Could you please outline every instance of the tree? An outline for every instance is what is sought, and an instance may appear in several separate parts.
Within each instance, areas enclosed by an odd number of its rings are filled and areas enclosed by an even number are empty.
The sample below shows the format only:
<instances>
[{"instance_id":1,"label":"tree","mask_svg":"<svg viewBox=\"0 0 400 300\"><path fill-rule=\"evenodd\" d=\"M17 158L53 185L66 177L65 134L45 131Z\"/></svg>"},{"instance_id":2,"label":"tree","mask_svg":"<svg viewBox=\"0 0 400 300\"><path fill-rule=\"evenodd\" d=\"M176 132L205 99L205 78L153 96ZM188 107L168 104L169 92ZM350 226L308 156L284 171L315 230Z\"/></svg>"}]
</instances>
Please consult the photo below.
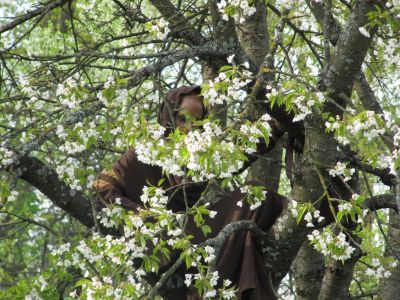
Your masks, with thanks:
<instances>
[{"instance_id":1,"label":"tree","mask_svg":"<svg viewBox=\"0 0 400 300\"><path fill-rule=\"evenodd\" d=\"M1 6L0 35L1 80L0 85L0 185L1 279L0 296L15 298L35 295L48 299L75 295L77 289L86 298L154 296L167 289L179 264L190 263L198 257L209 258L224 238L238 229L252 230L263 245L272 282L282 297L289 298L296 294L299 299L338 299L379 296L383 299L393 299L400 279L398 213L400 203L399 114L398 104L400 67L399 30L400 3L396 0L363 0L341 1L323 0L187 1L54 0L44 3L33 1L15 1ZM185 176L210 180L210 187L195 211L199 220L211 211L204 205L224 187L235 184L243 185L245 173L236 174L247 154L255 150L257 140L264 139L275 147L249 167L247 175L289 196L288 206L269 233L263 233L249 221L228 225L215 240L194 249L187 236L178 231L173 247L161 238L159 250L167 257L171 247L181 248L183 255L164 275L151 273L159 267L159 254L144 256L138 236L145 240L150 236L138 233L142 221L114 206L97 213L91 194L91 185L100 171L108 168L129 146L148 145L143 157L171 172L166 160L172 157L180 168L189 162L172 155L170 151L186 137L178 130L162 149L155 147L160 126L155 123L156 110L166 90L184 84L200 84L213 115L205 121L214 133L208 146L194 155L198 168L187 168ZM194 283L204 295L213 290L212 263L202 265ZM135 238L99 234L99 226L123 224ZM177 218L160 213L152 216L173 225ZM248 191L247 202L257 203L259 189ZM229 298L233 287L228 285L220 288L220 295ZM226 165L216 163L216 148ZM146 191L150 197L158 190L153 186ZM280 134L270 138L271 126ZM236 142L229 152L225 143ZM133 249L125 250L131 239Z\"/></svg>"}]
</instances>

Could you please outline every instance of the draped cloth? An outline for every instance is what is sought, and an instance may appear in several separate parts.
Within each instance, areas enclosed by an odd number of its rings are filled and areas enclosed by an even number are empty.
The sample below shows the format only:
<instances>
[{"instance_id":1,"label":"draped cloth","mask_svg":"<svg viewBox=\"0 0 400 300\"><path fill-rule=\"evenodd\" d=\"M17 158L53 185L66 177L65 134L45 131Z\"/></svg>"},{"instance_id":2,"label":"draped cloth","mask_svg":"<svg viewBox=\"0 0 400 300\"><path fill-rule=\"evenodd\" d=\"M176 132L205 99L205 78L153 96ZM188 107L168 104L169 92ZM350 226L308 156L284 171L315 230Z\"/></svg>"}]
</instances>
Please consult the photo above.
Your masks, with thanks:
<instances>
[{"instance_id":1,"label":"draped cloth","mask_svg":"<svg viewBox=\"0 0 400 300\"><path fill-rule=\"evenodd\" d=\"M231 235L224 244L217 259L215 270L219 272L220 279L229 279L238 288L237 299L267 300L276 298L268 272L266 268L262 252L255 237L249 231L238 231ZM141 163L137 158L134 149L130 149L118 160L111 171L101 173L93 186L99 201L114 203L116 198L120 198L121 204L126 210L136 211L144 206L140 199L144 185L156 185L163 176L161 168ZM249 206L244 200L241 207L236 204L246 196L238 189L224 193L216 203L210 205L208 209L216 211L217 215L213 218L205 217L206 224L211 227L212 233L206 237L194 223L193 219L189 219L186 229L187 233L194 236L192 242L197 244L215 236L228 224L242 220L253 220L263 231L268 231L272 226L282 211L285 198L266 188L267 192L265 198L260 207L252 211ZM186 211L182 188L175 191L171 186L173 181L165 179L163 188L169 188L171 198L166 206L174 212ZM193 206L200 197L207 184L189 184L185 186L186 200L189 206ZM182 95L193 93L189 86L177 91L171 90L176 103L180 103ZM159 118L164 119L164 124L168 123L171 114L162 107L159 114ZM200 299L195 294L188 292L187 299ZM174 109L178 108L174 103L169 103ZM171 100L171 91L169 97Z\"/></svg>"},{"instance_id":2,"label":"draped cloth","mask_svg":"<svg viewBox=\"0 0 400 300\"><path fill-rule=\"evenodd\" d=\"M221 279L230 279L239 289L237 295L238 299L252 299L261 300L276 299L267 272L262 252L255 238L249 231L238 231L230 236L222 248L215 268L218 272ZM120 198L122 206L127 210L136 210L143 207L140 198L143 187L147 185L146 181L155 186L162 177L161 168L144 164L138 161L134 150L130 148L118 161L111 172L103 172L95 182L94 188L103 201L114 202L116 198ZM223 227L233 222L244 220L253 220L263 231L268 231L274 223L282 210L285 199L271 190L267 190L266 198L257 209L253 210L243 201L242 207L238 206L237 202L243 200L244 196L238 188L232 192L228 192L215 204L208 208L218 213L213 219L205 217L206 224L211 227L212 232L207 238L215 237ZM192 206L198 200L205 188L205 184L193 184L185 187L188 205ZM173 197L166 207L175 212L186 210L183 194L176 190ZM190 219L187 226L187 233L194 235L193 243L201 243L206 239L200 229L196 227L194 220ZM174 193L172 188L170 194Z\"/></svg>"}]
</instances>

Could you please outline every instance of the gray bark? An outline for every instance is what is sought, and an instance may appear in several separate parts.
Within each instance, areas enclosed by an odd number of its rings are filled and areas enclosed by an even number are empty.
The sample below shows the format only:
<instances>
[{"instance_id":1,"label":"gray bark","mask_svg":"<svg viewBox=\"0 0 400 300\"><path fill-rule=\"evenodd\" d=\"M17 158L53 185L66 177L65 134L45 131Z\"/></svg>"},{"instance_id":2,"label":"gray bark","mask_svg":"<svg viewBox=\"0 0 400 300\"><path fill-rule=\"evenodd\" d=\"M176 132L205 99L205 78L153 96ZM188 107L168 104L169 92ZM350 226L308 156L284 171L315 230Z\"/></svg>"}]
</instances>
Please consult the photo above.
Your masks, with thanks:
<instances>
[{"instance_id":1,"label":"gray bark","mask_svg":"<svg viewBox=\"0 0 400 300\"><path fill-rule=\"evenodd\" d=\"M321 287L321 277L322 279L325 271L324 256L313 248L313 246L309 244L308 240L306 240L301 247L292 265L292 269L295 281L296 289L297 300L312 300L316 298L320 291Z\"/></svg>"},{"instance_id":2,"label":"gray bark","mask_svg":"<svg viewBox=\"0 0 400 300\"><path fill-rule=\"evenodd\" d=\"M278 191L279 187L281 171L282 154L283 150L281 141L275 145L273 150L267 154L264 155L253 163L249 169L248 179L258 181L269 188L275 191Z\"/></svg>"},{"instance_id":3,"label":"gray bark","mask_svg":"<svg viewBox=\"0 0 400 300\"><path fill-rule=\"evenodd\" d=\"M340 300L349 299L349 287L353 277L354 268L359 258L359 251L353 256L347 260L343 263L340 261L331 260L328 265L322 283L322 285L318 300Z\"/></svg>"},{"instance_id":4,"label":"gray bark","mask_svg":"<svg viewBox=\"0 0 400 300\"><path fill-rule=\"evenodd\" d=\"M57 173L39 160L31 157L25 156L19 162L18 166L22 173L20 178L26 181L39 190L44 194L56 205L78 220L83 224L89 227L93 227L94 223L90 201L81 191L74 191L64 182L60 180Z\"/></svg>"},{"instance_id":5,"label":"gray bark","mask_svg":"<svg viewBox=\"0 0 400 300\"><path fill-rule=\"evenodd\" d=\"M400 218L398 212L391 211L390 213L389 228L387 236L388 240L388 244L386 247L385 255L398 257L396 259L400 258ZM387 278L381 279L379 286L379 290L378 295L379 299L386 300L398 299L399 295L400 279L400 264L398 261L398 265L391 271L391 276Z\"/></svg>"},{"instance_id":6,"label":"gray bark","mask_svg":"<svg viewBox=\"0 0 400 300\"><path fill-rule=\"evenodd\" d=\"M237 26L237 34L239 38L241 46L250 59L255 65L257 69L260 67L264 60L264 59L268 52L269 48L269 38L267 22L267 11L265 1L256 0L254 4L257 10L255 14L250 17L246 18L244 23Z\"/></svg>"},{"instance_id":7,"label":"gray bark","mask_svg":"<svg viewBox=\"0 0 400 300\"><path fill-rule=\"evenodd\" d=\"M269 235L265 241L265 256L267 263L271 269L271 275L273 284L275 288L278 288L281 281L287 274L300 248L309 232L309 228L307 228L301 224L297 225L296 221L288 210L285 210L277 222L273 227Z\"/></svg>"},{"instance_id":8,"label":"gray bark","mask_svg":"<svg viewBox=\"0 0 400 300\"><path fill-rule=\"evenodd\" d=\"M247 17L243 23L237 26L237 34L239 38L241 47L250 59L257 71L264 62L266 55L270 52L270 47L267 18L267 10L265 2L256 0L254 4L257 10L253 16ZM281 169L282 153L282 145L277 143L277 144L273 150L256 161L252 165L249 169L248 179L258 181L275 191L277 191L279 187ZM249 110L254 119L260 118L266 111L264 107L254 104L254 101L247 104L252 107ZM271 80L274 78L268 78Z\"/></svg>"}]
</instances>

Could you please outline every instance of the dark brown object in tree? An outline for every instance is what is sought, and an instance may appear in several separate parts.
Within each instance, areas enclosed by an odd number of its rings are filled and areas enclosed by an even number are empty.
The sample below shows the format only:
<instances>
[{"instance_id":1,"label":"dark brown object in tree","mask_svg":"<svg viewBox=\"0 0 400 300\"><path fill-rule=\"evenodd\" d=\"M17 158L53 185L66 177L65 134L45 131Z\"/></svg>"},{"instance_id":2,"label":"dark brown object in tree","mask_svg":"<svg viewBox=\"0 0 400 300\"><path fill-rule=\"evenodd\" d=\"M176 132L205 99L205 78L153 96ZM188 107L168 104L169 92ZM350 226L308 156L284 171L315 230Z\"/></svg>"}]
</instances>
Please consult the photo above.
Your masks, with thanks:
<instances>
[{"instance_id":1,"label":"dark brown object in tree","mask_svg":"<svg viewBox=\"0 0 400 300\"><path fill-rule=\"evenodd\" d=\"M221 279L229 279L238 287L237 299L252 299L261 300L277 298L266 268L262 252L255 237L249 231L240 231L231 235L225 243L220 251L215 268ZM146 182L155 185L163 177L161 168L141 163L137 158L134 150L130 148L118 161L111 172L103 172L95 183L94 188L103 201L114 202L116 198L121 198L121 204L126 210L135 210L144 206L139 199ZM215 203L210 205L209 209L218 212L215 218L205 217L206 224L212 228L212 232L207 238L215 237L227 224L242 220L250 220L255 222L257 226L267 232L275 222L282 210L285 198L266 188L267 192L265 200L260 207L254 210L245 202L241 208L236 204L246 196L236 189L232 192L228 192ZM166 109L166 105L162 106L159 116L159 122L166 126L174 116L174 112L182 100L182 95L194 93L188 86L169 92L166 102L173 113L171 115ZM173 195L166 207L174 212L186 211L184 194L181 184L173 189L174 180L164 180L164 188L168 188L169 195ZM192 183L185 186L186 201L189 207L193 206L200 197L206 186L204 183ZM192 218L188 220L186 231L194 236L193 243L197 244L205 241L204 233L196 226ZM257 184L255 181L248 184Z\"/></svg>"}]
</instances>

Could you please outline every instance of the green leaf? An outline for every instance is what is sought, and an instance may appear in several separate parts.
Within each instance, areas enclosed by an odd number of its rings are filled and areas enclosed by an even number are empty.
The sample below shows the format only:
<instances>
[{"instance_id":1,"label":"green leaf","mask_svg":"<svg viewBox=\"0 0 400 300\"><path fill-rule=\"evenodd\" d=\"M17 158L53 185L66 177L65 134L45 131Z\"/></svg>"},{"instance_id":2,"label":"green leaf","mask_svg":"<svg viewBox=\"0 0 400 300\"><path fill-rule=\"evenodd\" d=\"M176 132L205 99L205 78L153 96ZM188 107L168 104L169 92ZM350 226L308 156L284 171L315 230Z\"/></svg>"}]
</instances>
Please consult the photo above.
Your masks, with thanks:
<instances>
[{"instance_id":1,"label":"green leaf","mask_svg":"<svg viewBox=\"0 0 400 300\"><path fill-rule=\"evenodd\" d=\"M88 285L92 283L91 280L84 278L85 279L81 279L76 282L73 287L75 287L73 288L77 287L81 286L85 284Z\"/></svg>"},{"instance_id":2,"label":"green leaf","mask_svg":"<svg viewBox=\"0 0 400 300\"><path fill-rule=\"evenodd\" d=\"M191 255L186 255L185 258L185 263L188 270L192 265L193 259Z\"/></svg>"},{"instance_id":3,"label":"green leaf","mask_svg":"<svg viewBox=\"0 0 400 300\"><path fill-rule=\"evenodd\" d=\"M303 217L303 216L307 210L308 209L307 206L303 205L305 206L303 206L298 210L297 221L296 219L297 223L298 225L301 221Z\"/></svg>"},{"instance_id":4,"label":"green leaf","mask_svg":"<svg viewBox=\"0 0 400 300\"><path fill-rule=\"evenodd\" d=\"M337 222L340 222L342 220L343 216L343 211L339 211L337 214Z\"/></svg>"},{"instance_id":5,"label":"green leaf","mask_svg":"<svg viewBox=\"0 0 400 300\"><path fill-rule=\"evenodd\" d=\"M206 236L210 233L212 232L211 227L207 225L203 225L201 228L204 235L205 236Z\"/></svg>"}]
</instances>

